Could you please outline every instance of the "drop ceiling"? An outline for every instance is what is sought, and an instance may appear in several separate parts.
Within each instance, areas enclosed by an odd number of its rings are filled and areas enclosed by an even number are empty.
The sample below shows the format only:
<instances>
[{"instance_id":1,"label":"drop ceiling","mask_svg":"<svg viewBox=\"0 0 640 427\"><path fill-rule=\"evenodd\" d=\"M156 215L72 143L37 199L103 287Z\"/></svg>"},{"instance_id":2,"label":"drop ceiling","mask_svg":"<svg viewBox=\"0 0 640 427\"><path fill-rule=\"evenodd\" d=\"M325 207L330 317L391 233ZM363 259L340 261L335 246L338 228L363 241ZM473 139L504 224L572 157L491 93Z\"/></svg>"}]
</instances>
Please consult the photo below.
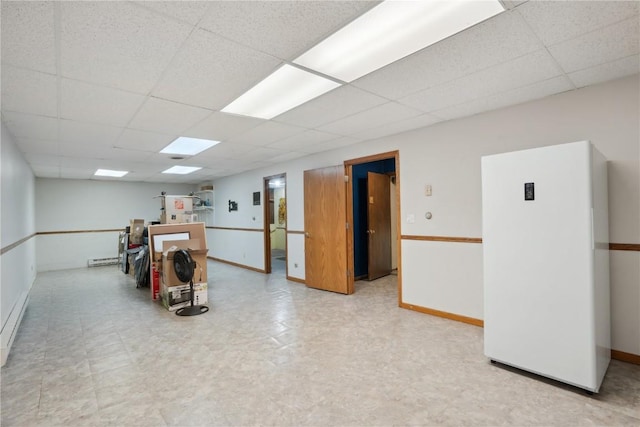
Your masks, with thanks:
<instances>
[{"instance_id":1,"label":"drop ceiling","mask_svg":"<svg viewBox=\"0 0 640 427\"><path fill-rule=\"evenodd\" d=\"M375 6L377 2L357 1L166 1L122 1L44 2L2 1L1 76L2 118L37 177L91 179L98 168L131 171L121 180L134 181L199 183L300 157L536 99L637 73L640 69L640 2L636 1L503 1L505 12L269 120L225 114L221 109L283 64L290 62L320 41ZM178 136L219 140L219 144L195 156L178 161L158 152ZM160 172L174 165L203 167L191 175L167 175Z\"/></svg>"}]
</instances>

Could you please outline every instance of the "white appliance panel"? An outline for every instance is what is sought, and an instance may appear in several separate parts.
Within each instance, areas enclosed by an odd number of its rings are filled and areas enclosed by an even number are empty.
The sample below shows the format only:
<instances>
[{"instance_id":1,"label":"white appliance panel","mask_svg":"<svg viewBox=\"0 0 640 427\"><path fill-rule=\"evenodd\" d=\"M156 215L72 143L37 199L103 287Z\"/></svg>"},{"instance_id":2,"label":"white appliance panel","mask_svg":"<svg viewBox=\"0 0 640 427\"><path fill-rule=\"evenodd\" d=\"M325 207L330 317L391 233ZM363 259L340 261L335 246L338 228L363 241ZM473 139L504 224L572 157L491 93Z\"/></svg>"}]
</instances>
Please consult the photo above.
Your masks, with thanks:
<instances>
[{"instance_id":1,"label":"white appliance panel","mask_svg":"<svg viewBox=\"0 0 640 427\"><path fill-rule=\"evenodd\" d=\"M491 359L591 390L599 388L596 372L594 301L594 246L592 228L592 148L588 141L482 157L484 286L485 290L485 354ZM533 200L525 200L525 183L533 183Z\"/></svg>"}]
</instances>

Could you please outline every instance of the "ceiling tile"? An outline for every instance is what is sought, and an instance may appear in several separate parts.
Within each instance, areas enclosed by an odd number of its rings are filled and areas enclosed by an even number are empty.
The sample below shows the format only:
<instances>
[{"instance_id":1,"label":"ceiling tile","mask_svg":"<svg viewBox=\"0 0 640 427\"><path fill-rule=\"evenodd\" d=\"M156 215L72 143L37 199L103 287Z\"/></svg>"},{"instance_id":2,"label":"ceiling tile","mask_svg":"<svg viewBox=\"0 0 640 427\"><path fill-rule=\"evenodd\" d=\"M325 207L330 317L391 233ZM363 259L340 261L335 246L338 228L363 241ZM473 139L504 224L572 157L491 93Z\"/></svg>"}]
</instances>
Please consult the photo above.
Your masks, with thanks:
<instances>
[{"instance_id":1,"label":"ceiling tile","mask_svg":"<svg viewBox=\"0 0 640 427\"><path fill-rule=\"evenodd\" d=\"M353 85L394 100L418 91L450 81L537 50L542 47L539 40L526 24L521 16L515 12L506 11L475 26L422 50L417 53L352 82Z\"/></svg>"},{"instance_id":2,"label":"ceiling tile","mask_svg":"<svg viewBox=\"0 0 640 427\"><path fill-rule=\"evenodd\" d=\"M309 155L309 153L290 151L271 158L268 161L272 163L279 163L296 159Z\"/></svg>"},{"instance_id":3,"label":"ceiling tile","mask_svg":"<svg viewBox=\"0 0 640 427\"><path fill-rule=\"evenodd\" d=\"M213 111L201 108L177 103L156 98L149 97L144 104L131 121L128 127L135 129L153 131L160 133L183 135L184 130L193 126L212 113Z\"/></svg>"},{"instance_id":4,"label":"ceiling tile","mask_svg":"<svg viewBox=\"0 0 640 427\"><path fill-rule=\"evenodd\" d=\"M285 151L271 148L269 147L256 147L250 151L242 156L242 160L251 162L258 161L267 161L280 155L285 154Z\"/></svg>"},{"instance_id":5,"label":"ceiling tile","mask_svg":"<svg viewBox=\"0 0 640 427\"><path fill-rule=\"evenodd\" d=\"M274 148L286 150L290 150L302 152L313 152L313 148L315 145L335 139L339 137L339 135L315 130L308 130L290 137L282 139L274 143L268 145L269 148ZM311 149L311 151L306 150Z\"/></svg>"},{"instance_id":6,"label":"ceiling tile","mask_svg":"<svg viewBox=\"0 0 640 427\"><path fill-rule=\"evenodd\" d=\"M256 148L255 146L248 144L244 144L236 142L228 141L216 145L209 149L195 156L199 160L206 162L214 161L222 159L227 159L241 157L245 154Z\"/></svg>"},{"instance_id":7,"label":"ceiling tile","mask_svg":"<svg viewBox=\"0 0 640 427\"><path fill-rule=\"evenodd\" d=\"M60 178L67 179L81 179L86 180L94 178L94 174L97 169L89 169L70 166L69 167L61 166L60 169ZM72 160L76 162L75 164L78 165L77 158Z\"/></svg>"},{"instance_id":8,"label":"ceiling tile","mask_svg":"<svg viewBox=\"0 0 640 427\"><path fill-rule=\"evenodd\" d=\"M455 106L434 112L433 114L448 120L471 115L512 105L518 104L574 89L573 86L566 76L560 76L505 92L475 100L464 104Z\"/></svg>"},{"instance_id":9,"label":"ceiling tile","mask_svg":"<svg viewBox=\"0 0 640 427\"><path fill-rule=\"evenodd\" d=\"M240 45L204 30L199 30L192 35L175 58L158 85L153 91L153 95L187 104L220 110L230 102L276 69L281 62L273 57Z\"/></svg>"},{"instance_id":10,"label":"ceiling tile","mask_svg":"<svg viewBox=\"0 0 640 427\"><path fill-rule=\"evenodd\" d=\"M638 14L640 9L640 3L636 1L530 1L517 9L534 31L547 46L555 44L598 29Z\"/></svg>"},{"instance_id":11,"label":"ceiling tile","mask_svg":"<svg viewBox=\"0 0 640 427\"><path fill-rule=\"evenodd\" d=\"M61 86L60 114L61 118L117 126L125 126L144 101L145 97L141 95L110 88L103 87L68 79L62 79Z\"/></svg>"},{"instance_id":12,"label":"ceiling tile","mask_svg":"<svg viewBox=\"0 0 640 427\"><path fill-rule=\"evenodd\" d=\"M153 152L158 152L178 137L180 135L168 135L132 129L124 129L124 130L117 140L115 144L116 147L131 150Z\"/></svg>"},{"instance_id":13,"label":"ceiling tile","mask_svg":"<svg viewBox=\"0 0 640 427\"><path fill-rule=\"evenodd\" d=\"M549 51L567 73L576 71L619 59L636 54L640 52L640 27L637 16L607 27L600 31L592 32L565 42L550 47Z\"/></svg>"},{"instance_id":14,"label":"ceiling tile","mask_svg":"<svg viewBox=\"0 0 640 427\"><path fill-rule=\"evenodd\" d=\"M32 169L35 175L40 178L60 178L60 167L58 166L45 165L35 164L31 164Z\"/></svg>"},{"instance_id":15,"label":"ceiling tile","mask_svg":"<svg viewBox=\"0 0 640 427\"><path fill-rule=\"evenodd\" d=\"M2 52L2 62L39 71L54 74L56 70L54 36L54 2L2 1L1 28Z\"/></svg>"},{"instance_id":16,"label":"ceiling tile","mask_svg":"<svg viewBox=\"0 0 640 427\"><path fill-rule=\"evenodd\" d=\"M206 1L171 1L143 0L135 3L161 13L169 17L180 20L192 25L197 24L205 14L211 3Z\"/></svg>"},{"instance_id":17,"label":"ceiling tile","mask_svg":"<svg viewBox=\"0 0 640 427\"><path fill-rule=\"evenodd\" d=\"M28 161L30 165L38 165L59 166L60 164L60 157L56 155L45 154L35 153L24 153L24 158Z\"/></svg>"},{"instance_id":18,"label":"ceiling tile","mask_svg":"<svg viewBox=\"0 0 640 427\"><path fill-rule=\"evenodd\" d=\"M274 121L312 128L332 122L344 117L351 115L388 102L386 99L349 85L345 85L276 117Z\"/></svg>"},{"instance_id":19,"label":"ceiling tile","mask_svg":"<svg viewBox=\"0 0 640 427\"><path fill-rule=\"evenodd\" d=\"M158 173L156 174L152 174L148 176L148 177L143 180L146 182L160 183L164 183L169 182L169 180L165 174Z\"/></svg>"},{"instance_id":20,"label":"ceiling tile","mask_svg":"<svg viewBox=\"0 0 640 427\"><path fill-rule=\"evenodd\" d=\"M249 117L238 116L220 112L216 112L211 115L199 123L183 132L184 136L214 140L220 141L224 141L230 138L248 130L264 122L266 120Z\"/></svg>"},{"instance_id":21,"label":"ceiling tile","mask_svg":"<svg viewBox=\"0 0 640 427\"><path fill-rule=\"evenodd\" d=\"M266 1L262 2L250 1L213 1L207 16L201 21L200 26L229 39L285 60L293 59L364 12L377 4L377 2L365 1L330 1L324 2Z\"/></svg>"},{"instance_id":22,"label":"ceiling tile","mask_svg":"<svg viewBox=\"0 0 640 427\"><path fill-rule=\"evenodd\" d=\"M116 160L121 164L128 162L144 162L151 156L150 152L131 150L127 150L115 147L99 145L60 144L59 149L59 155L63 156L89 158L107 160L111 161ZM120 168L124 166L116 166L116 170Z\"/></svg>"},{"instance_id":23,"label":"ceiling tile","mask_svg":"<svg viewBox=\"0 0 640 427\"><path fill-rule=\"evenodd\" d=\"M61 144L76 144L81 145L85 144L90 146L92 145L113 146L122 130L122 128L97 124L80 122L69 120L60 120L60 138Z\"/></svg>"},{"instance_id":24,"label":"ceiling tile","mask_svg":"<svg viewBox=\"0 0 640 427\"><path fill-rule=\"evenodd\" d=\"M170 159L171 155L160 153L150 153L150 155L146 161L147 168L151 168L153 170L163 170L175 165L179 165L184 160L178 160Z\"/></svg>"},{"instance_id":25,"label":"ceiling tile","mask_svg":"<svg viewBox=\"0 0 640 427\"><path fill-rule=\"evenodd\" d=\"M512 9L528 1L529 0L502 0L503 5L504 4L507 9Z\"/></svg>"},{"instance_id":26,"label":"ceiling tile","mask_svg":"<svg viewBox=\"0 0 640 427\"><path fill-rule=\"evenodd\" d=\"M117 1L89 1L85 2L61 2L61 54L61 73L65 76L147 95L157 82L164 70L179 48L191 32L192 27L175 21L129 2Z\"/></svg>"},{"instance_id":27,"label":"ceiling tile","mask_svg":"<svg viewBox=\"0 0 640 427\"><path fill-rule=\"evenodd\" d=\"M362 142L362 140L353 137L349 137L345 136L323 143L317 145L314 152L322 152L342 148Z\"/></svg>"},{"instance_id":28,"label":"ceiling tile","mask_svg":"<svg viewBox=\"0 0 640 427\"><path fill-rule=\"evenodd\" d=\"M422 114L417 110L394 102L390 102L353 115L318 128L323 131L348 136L361 132L371 127L373 122L377 125L381 125L414 117Z\"/></svg>"},{"instance_id":29,"label":"ceiling tile","mask_svg":"<svg viewBox=\"0 0 640 427\"><path fill-rule=\"evenodd\" d=\"M305 129L300 127L269 121L268 121L243 133L238 136L231 138L228 142L246 144L257 146L265 146L277 141L303 132Z\"/></svg>"},{"instance_id":30,"label":"ceiling tile","mask_svg":"<svg viewBox=\"0 0 640 427\"><path fill-rule=\"evenodd\" d=\"M442 120L429 114L423 114L418 116L384 125L377 127L373 126L369 129L357 133L352 136L364 140L368 140L390 135L404 132L415 129L429 126Z\"/></svg>"},{"instance_id":31,"label":"ceiling tile","mask_svg":"<svg viewBox=\"0 0 640 427\"><path fill-rule=\"evenodd\" d=\"M401 103L429 112L468 102L486 96L551 78L561 74L561 71L545 49L539 51L467 76L443 85L434 87L401 99Z\"/></svg>"},{"instance_id":32,"label":"ceiling tile","mask_svg":"<svg viewBox=\"0 0 640 427\"><path fill-rule=\"evenodd\" d=\"M16 140L19 150L23 153L30 153L48 155L58 155L59 151L58 148L59 144L57 140L32 139L28 138L21 138Z\"/></svg>"},{"instance_id":33,"label":"ceiling tile","mask_svg":"<svg viewBox=\"0 0 640 427\"><path fill-rule=\"evenodd\" d=\"M636 54L628 57L571 73L569 77L576 87L582 87L599 83L637 73L640 71L640 55Z\"/></svg>"},{"instance_id":34,"label":"ceiling tile","mask_svg":"<svg viewBox=\"0 0 640 427\"><path fill-rule=\"evenodd\" d=\"M54 75L43 73L22 68L18 68L3 64L1 76L2 108L5 111L14 111L46 116L57 117L57 80Z\"/></svg>"},{"instance_id":35,"label":"ceiling tile","mask_svg":"<svg viewBox=\"0 0 640 427\"><path fill-rule=\"evenodd\" d=\"M12 135L19 138L21 137L35 139L58 139L58 120L50 117L10 112L3 112L2 115L7 126Z\"/></svg>"}]
</instances>

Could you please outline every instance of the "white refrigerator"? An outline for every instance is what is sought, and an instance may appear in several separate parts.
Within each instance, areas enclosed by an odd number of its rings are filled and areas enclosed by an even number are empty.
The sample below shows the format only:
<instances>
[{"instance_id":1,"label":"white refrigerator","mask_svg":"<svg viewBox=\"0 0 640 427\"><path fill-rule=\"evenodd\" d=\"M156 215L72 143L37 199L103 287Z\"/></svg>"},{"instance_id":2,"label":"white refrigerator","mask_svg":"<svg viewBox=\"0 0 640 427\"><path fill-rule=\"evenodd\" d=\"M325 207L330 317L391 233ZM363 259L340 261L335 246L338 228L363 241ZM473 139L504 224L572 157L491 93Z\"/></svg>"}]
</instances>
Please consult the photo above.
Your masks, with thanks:
<instances>
[{"instance_id":1,"label":"white refrigerator","mask_svg":"<svg viewBox=\"0 0 640 427\"><path fill-rule=\"evenodd\" d=\"M607 176L606 159L587 141L570 143L482 157L484 302L484 353L489 359L576 386L591 392L598 392L610 360L610 314Z\"/></svg>"}]
</instances>

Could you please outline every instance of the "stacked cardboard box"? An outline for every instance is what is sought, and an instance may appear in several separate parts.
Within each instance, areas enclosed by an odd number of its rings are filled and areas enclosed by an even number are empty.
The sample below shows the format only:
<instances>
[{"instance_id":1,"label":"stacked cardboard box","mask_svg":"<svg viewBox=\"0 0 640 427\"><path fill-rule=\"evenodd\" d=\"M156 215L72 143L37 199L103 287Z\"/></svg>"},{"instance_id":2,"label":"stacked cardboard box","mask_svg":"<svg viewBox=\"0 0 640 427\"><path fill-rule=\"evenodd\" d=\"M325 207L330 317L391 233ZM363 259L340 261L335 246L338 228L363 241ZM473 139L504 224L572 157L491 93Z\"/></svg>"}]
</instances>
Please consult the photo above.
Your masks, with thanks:
<instances>
[{"instance_id":1,"label":"stacked cardboard box","mask_svg":"<svg viewBox=\"0 0 640 427\"><path fill-rule=\"evenodd\" d=\"M167 195L162 197L162 210L160 218L160 223L165 224L190 223L195 222L196 217L193 213L193 196L181 196Z\"/></svg>"},{"instance_id":2,"label":"stacked cardboard box","mask_svg":"<svg viewBox=\"0 0 640 427\"><path fill-rule=\"evenodd\" d=\"M157 272L158 280L152 279L151 291L153 299L161 298L164 306L171 311L190 305L190 283L183 283L177 278L173 264L173 256L177 250L183 249L188 251L195 263L195 268L193 280L194 284L194 304L199 305L208 303L207 270L207 254L206 233L204 223L185 223L183 224L165 224L149 226L149 243L152 255L151 270L153 279L153 271Z\"/></svg>"},{"instance_id":3,"label":"stacked cardboard box","mask_svg":"<svg viewBox=\"0 0 640 427\"><path fill-rule=\"evenodd\" d=\"M129 234L130 232L129 240L129 244L139 245L143 244L144 220L142 219L131 219L130 222Z\"/></svg>"},{"instance_id":4,"label":"stacked cardboard box","mask_svg":"<svg viewBox=\"0 0 640 427\"><path fill-rule=\"evenodd\" d=\"M171 311L190 305L190 284L181 282L177 276L174 267L173 259L175 252L182 249L188 251L195 264L193 279L194 289L194 305L207 304L207 264L206 260L207 250L205 241L204 248L201 239L189 239L191 240L169 241L163 241L162 270L162 274L160 294L164 306Z\"/></svg>"}]
</instances>

